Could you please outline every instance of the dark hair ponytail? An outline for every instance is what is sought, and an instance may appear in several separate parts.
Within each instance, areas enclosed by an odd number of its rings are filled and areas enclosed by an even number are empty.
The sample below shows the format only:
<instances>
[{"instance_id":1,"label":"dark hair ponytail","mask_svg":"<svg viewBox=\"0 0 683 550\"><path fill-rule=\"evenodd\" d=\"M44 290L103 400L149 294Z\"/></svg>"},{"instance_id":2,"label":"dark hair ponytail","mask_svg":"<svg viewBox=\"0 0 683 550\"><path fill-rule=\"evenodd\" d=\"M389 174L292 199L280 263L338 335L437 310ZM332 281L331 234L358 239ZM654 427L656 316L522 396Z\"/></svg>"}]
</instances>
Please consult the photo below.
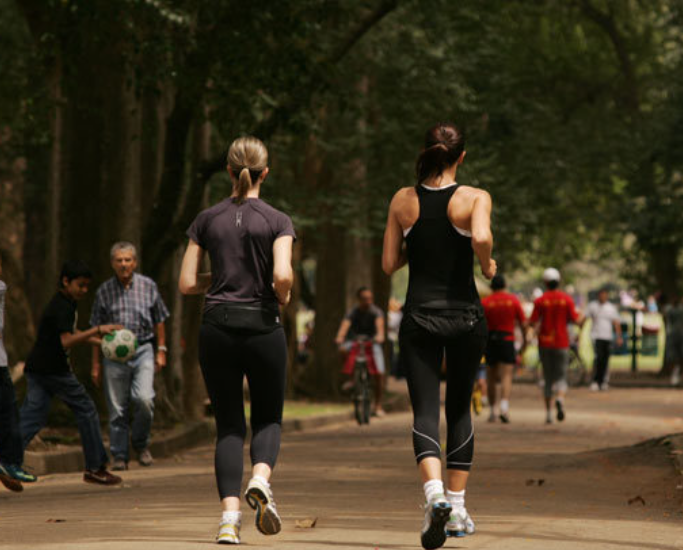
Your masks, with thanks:
<instances>
[{"instance_id":1,"label":"dark hair ponytail","mask_svg":"<svg viewBox=\"0 0 683 550\"><path fill-rule=\"evenodd\" d=\"M434 126L427 131L425 138L425 145L416 162L416 176L419 184L431 177L438 177L447 169L458 161L465 148L465 141L464 134L453 123L441 123Z\"/></svg>"}]
</instances>

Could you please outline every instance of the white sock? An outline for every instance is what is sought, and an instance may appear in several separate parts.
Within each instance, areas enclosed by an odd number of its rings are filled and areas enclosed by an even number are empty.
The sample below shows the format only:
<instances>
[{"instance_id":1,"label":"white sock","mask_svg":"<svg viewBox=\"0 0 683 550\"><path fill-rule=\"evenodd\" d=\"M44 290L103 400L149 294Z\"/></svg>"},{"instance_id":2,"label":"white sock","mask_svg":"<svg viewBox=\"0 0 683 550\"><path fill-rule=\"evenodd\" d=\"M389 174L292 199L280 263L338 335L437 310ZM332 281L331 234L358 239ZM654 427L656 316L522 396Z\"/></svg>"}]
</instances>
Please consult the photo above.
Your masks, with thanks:
<instances>
[{"instance_id":1,"label":"white sock","mask_svg":"<svg viewBox=\"0 0 683 550\"><path fill-rule=\"evenodd\" d=\"M241 522L241 511L222 511L222 521L227 523L231 523L233 524Z\"/></svg>"},{"instance_id":2,"label":"white sock","mask_svg":"<svg viewBox=\"0 0 683 550\"><path fill-rule=\"evenodd\" d=\"M547 411L547 419L548 421L552 421L552 415L551 411Z\"/></svg>"},{"instance_id":3,"label":"white sock","mask_svg":"<svg viewBox=\"0 0 683 550\"><path fill-rule=\"evenodd\" d=\"M267 479L262 476L256 475L255 475L251 478L258 481L262 483L268 488L270 487L270 485Z\"/></svg>"},{"instance_id":4,"label":"white sock","mask_svg":"<svg viewBox=\"0 0 683 550\"><path fill-rule=\"evenodd\" d=\"M454 510L459 509L465 508L465 490L459 491L454 491L448 490L446 495L449 502Z\"/></svg>"},{"instance_id":5,"label":"white sock","mask_svg":"<svg viewBox=\"0 0 683 550\"><path fill-rule=\"evenodd\" d=\"M437 495L444 495L444 488L442 480L432 479L424 484L424 489L425 495L427 502L428 502Z\"/></svg>"},{"instance_id":6,"label":"white sock","mask_svg":"<svg viewBox=\"0 0 683 550\"><path fill-rule=\"evenodd\" d=\"M502 415L506 415L509 411L509 400L506 399L502 399L500 403L500 412Z\"/></svg>"}]
</instances>

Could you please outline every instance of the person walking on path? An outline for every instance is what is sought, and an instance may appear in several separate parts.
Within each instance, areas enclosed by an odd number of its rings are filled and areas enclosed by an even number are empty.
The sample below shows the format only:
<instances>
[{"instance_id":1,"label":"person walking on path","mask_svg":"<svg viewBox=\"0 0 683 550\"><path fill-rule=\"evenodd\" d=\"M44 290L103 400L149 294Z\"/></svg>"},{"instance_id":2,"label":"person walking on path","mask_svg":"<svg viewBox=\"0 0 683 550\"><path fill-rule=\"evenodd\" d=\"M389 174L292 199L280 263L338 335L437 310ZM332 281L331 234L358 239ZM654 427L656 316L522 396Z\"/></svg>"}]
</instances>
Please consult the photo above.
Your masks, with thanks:
<instances>
[{"instance_id":1,"label":"person walking on path","mask_svg":"<svg viewBox=\"0 0 683 550\"><path fill-rule=\"evenodd\" d=\"M526 318L519 299L513 294L506 291L506 281L502 275L498 274L491 281L492 294L482 299L489 332L486 354L488 381L488 394L490 410L489 422L495 422L497 414L503 423L510 423L509 403L516 360L515 337L515 323L520 327L523 341L520 353L523 353L526 343ZM496 410L497 394L497 381L501 382L501 393L500 408L498 415Z\"/></svg>"},{"instance_id":2,"label":"person walking on path","mask_svg":"<svg viewBox=\"0 0 683 550\"><path fill-rule=\"evenodd\" d=\"M568 386L566 379L569 356L569 344L568 323L574 323L581 326L584 319L576 310L573 298L559 289L561 277L560 273L557 269L550 267L543 272L543 280L547 290L535 300L530 322L538 334L539 352L543 370L544 384L544 394L546 409L546 423L551 424L553 420L552 415L552 401L555 397L556 417L558 421L563 422L566 414L564 401Z\"/></svg>"},{"instance_id":3,"label":"person walking on path","mask_svg":"<svg viewBox=\"0 0 683 550\"><path fill-rule=\"evenodd\" d=\"M351 350L355 339L362 335L372 342L372 354L377 372L374 385L375 399L373 416L384 417L385 413L382 407L382 401L384 386L385 363L383 346L385 339L385 319L384 312L374 304L374 297L372 291L366 287L360 287L356 294L358 302L356 306L349 311L341 322L335 341L345 358Z\"/></svg>"},{"instance_id":4,"label":"person walking on path","mask_svg":"<svg viewBox=\"0 0 683 550\"><path fill-rule=\"evenodd\" d=\"M593 343L595 356L594 363L594 377L590 387L591 391L608 390L608 369L613 340L616 333L617 346L622 346L621 318L615 305L608 301L609 293L608 288L602 288L598 293L597 300L590 302L587 309L587 317L592 320L591 337Z\"/></svg>"},{"instance_id":5,"label":"person walking on path","mask_svg":"<svg viewBox=\"0 0 683 550\"><path fill-rule=\"evenodd\" d=\"M279 453L284 399L287 356L286 339L280 319L279 306L289 303L293 277L291 258L295 234L291 219L259 198L262 185L269 173L267 148L255 137L244 137L233 141L228 154L228 172L233 183L233 194L218 204L200 213L187 231L189 241L181 269L179 288L183 294L207 294L199 338L199 362L214 412L217 428L215 459L216 480L223 512L216 541L220 543L239 544L241 523L240 494L243 472L243 448L246 435L243 382L246 375L251 400L250 417L252 438L250 449L252 473L245 495L247 503L256 510L256 527L264 535L274 535L282 529L270 485L270 479ZM211 273L199 273L205 252L211 259Z\"/></svg>"},{"instance_id":6,"label":"person walking on path","mask_svg":"<svg viewBox=\"0 0 683 550\"><path fill-rule=\"evenodd\" d=\"M5 309L7 286L0 278L0 483L10 490L17 492L23 491L22 482L35 482L37 477L22 470L24 455L19 422L19 414L14 386L9 370L7 353L4 345L3 334L5 315ZM0 277L2 277L2 263L0 255Z\"/></svg>"},{"instance_id":7,"label":"person walking on path","mask_svg":"<svg viewBox=\"0 0 683 550\"><path fill-rule=\"evenodd\" d=\"M422 546L428 550L444 545L447 534L458 536L474 533L475 527L465 507L465 490L473 458L474 436L470 405L477 370L486 344L487 327L473 275L474 255L478 258L484 276L490 279L496 274L496 263L491 256L493 241L490 227L491 199L485 191L461 185L456 182L456 171L465 159L465 143L463 134L454 124L446 123L431 127L426 134L424 148L417 160L417 184L398 191L392 199L385 232L382 265L388 275L409 264L409 286L399 338L414 416L413 433L414 451L426 497L425 517L421 535ZM441 365L445 353L447 368L446 420L447 424L446 466L447 470L447 492L442 481L441 446L439 442L440 386Z\"/></svg>"},{"instance_id":8,"label":"person walking on path","mask_svg":"<svg viewBox=\"0 0 683 550\"><path fill-rule=\"evenodd\" d=\"M101 342L100 337L123 327L114 324L98 325L82 332L77 329L77 302L87 294L92 275L88 267L82 261L68 261L63 265L60 276L60 288L46 308L40 321L36 342L26 361L25 372L28 386L27 393L20 412L20 426L24 449L46 424L52 398L56 397L63 401L75 414L85 458L84 481L106 485L118 485L122 479L106 470L108 458L101 436L99 415L94 403L71 369L70 360L70 349L77 344L88 343L98 346Z\"/></svg>"},{"instance_id":9,"label":"person walking on path","mask_svg":"<svg viewBox=\"0 0 683 550\"><path fill-rule=\"evenodd\" d=\"M671 303L664 306L663 311L663 315L666 333L665 348L665 362L667 366L671 366L671 373L670 384L675 387L680 383L681 377L681 370L683 367L683 300L675 296Z\"/></svg>"},{"instance_id":10,"label":"person walking on path","mask_svg":"<svg viewBox=\"0 0 683 550\"><path fill-rule=\"evenodd\" d=\"M141 466L152 466L153 458L149 449L154 409L154 377L166 364L166 341L164 321L168 318L169 314L156 285L152 279L135 272L137 265L137 253L134 244L122 241L114 244L110 252L111 263L115 276L101 284L97 291L90 321L91 327L107 323L116 323L133 332L137 339L138 347L133 357L124 363L105 359L103 371L100 347L92 347L92 381L98 388L103 378L106 399L109 415L110 437L110 450L114 458L113 469L117 471L127 470L129 459L129 406L133 406L133 418L130 439Z\"/></svg>"}]
</instances>

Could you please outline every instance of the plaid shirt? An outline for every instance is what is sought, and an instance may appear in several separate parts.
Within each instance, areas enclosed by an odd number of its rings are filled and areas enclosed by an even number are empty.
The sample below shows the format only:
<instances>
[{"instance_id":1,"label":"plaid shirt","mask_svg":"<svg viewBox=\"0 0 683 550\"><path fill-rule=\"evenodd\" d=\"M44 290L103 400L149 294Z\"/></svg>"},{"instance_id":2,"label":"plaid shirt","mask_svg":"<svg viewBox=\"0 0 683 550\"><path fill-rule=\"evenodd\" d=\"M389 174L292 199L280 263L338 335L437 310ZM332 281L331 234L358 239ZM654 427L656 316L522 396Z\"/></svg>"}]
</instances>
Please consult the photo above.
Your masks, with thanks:
<instances>
[{"instance_id":1,"label":"plaid shirt","mask_svg":"<svg viewBox=\"0 0 683 550\"><path fill-rule=\"evenodd\" d=\"M154 339L154 326L169 317L169 313L159 293L156 283L152 279L134 272L130 286L126 289L115 276L103 283L97 290L90 321L91 326L106 324L120 324L133 332L141 344Z\"/></svg>"}]
</instances>

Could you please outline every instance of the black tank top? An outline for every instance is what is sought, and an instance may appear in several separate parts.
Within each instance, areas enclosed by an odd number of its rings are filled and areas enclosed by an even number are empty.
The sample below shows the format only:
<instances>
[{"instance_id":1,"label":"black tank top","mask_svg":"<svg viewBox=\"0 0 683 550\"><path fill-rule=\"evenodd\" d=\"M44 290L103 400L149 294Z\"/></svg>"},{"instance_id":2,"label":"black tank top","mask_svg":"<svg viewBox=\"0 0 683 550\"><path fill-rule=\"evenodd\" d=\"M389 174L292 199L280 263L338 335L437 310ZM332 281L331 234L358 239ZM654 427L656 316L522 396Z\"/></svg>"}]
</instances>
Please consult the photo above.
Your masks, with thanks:
<instances>
[{"instance_id":1,"label":"black tank top","mask_svg":"<svg viewBox=\"0 0 683 550\"><path fill-rule=\"evenodd\" d=\"M409 283L405 308L428 305L435 307L445 307L459 303L479 304L480 302L473 275L473 259L474 255L471 243L471 236L466 236L458 232L448 217L448 204L459 184L441 189L426 189L420 185L416 187L420 210L418 219L406 236L407 252L409 268Z\"/></svg>"}]
</instances>

